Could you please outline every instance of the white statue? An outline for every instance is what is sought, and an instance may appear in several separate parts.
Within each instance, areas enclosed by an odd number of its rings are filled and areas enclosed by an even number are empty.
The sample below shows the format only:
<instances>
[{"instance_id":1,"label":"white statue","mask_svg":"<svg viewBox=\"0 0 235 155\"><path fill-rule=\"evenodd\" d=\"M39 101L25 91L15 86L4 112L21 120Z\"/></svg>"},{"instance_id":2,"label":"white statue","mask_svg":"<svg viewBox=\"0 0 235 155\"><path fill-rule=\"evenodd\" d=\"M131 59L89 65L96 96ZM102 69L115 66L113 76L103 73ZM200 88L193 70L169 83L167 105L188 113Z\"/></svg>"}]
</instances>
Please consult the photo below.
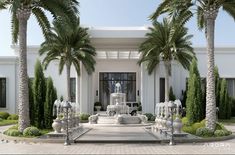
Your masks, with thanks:
<instances>
[{"instance_id":1,"label":"white statue","mask_svg":"<svg viewBox=\"0 0 235 155\"><path fill-rule=\"evenodd\" d=\"M115 85L115 93L120 93L121 85L118 81Z\"/></svg>"}]
</instances>

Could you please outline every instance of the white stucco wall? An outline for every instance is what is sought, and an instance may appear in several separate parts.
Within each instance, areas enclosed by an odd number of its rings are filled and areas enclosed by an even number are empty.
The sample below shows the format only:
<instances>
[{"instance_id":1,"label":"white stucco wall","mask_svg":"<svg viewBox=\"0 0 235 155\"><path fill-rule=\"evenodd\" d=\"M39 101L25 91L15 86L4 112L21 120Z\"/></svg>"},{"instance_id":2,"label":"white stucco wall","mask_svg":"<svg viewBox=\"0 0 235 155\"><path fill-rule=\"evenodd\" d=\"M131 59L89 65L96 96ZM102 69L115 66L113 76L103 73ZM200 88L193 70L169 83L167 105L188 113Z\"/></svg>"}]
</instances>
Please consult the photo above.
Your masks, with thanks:
<instances>
[{"instance_id":1,"label":"white stucco wall","mask_svg":"<svg viewBox=\"0 0 235 155\"><path fill-rule=\"evenodd\" d=\"M95 71L92 75L87 75L83 67L81 69L81 76L78 77L73 66L71 70L71 77L76 77L76 85L77 95L76 100L81 106L81 111L92 113L93 111L93 103L99 99L96 95L96 90L99 90L99 72L137 72L136 90L140 92L141 99L144 113L149 112L154 113L154 105L159 102L159 82L160 78L165 77L164 65L161 63L156 69L155 73L148 75L144 66L141 67L137 65L137 59L122 59L118 58L116 59L97 59ZM89 32L91 36L91 41L94 47L99 51L107 51L105 52L114 51L138 51L138 48L141 42L145 41L145 34L148 30L144 27L138 28L91 28ZM7 77L7 109L0 109L13 113L17 113L17 88L18 90L17 81L17 73L18 67L17 62L18 46L14 47L16 56L10 57L0 57L0 77ZM235 47L217 47L215 50L215 64L219 67L220 76L226 78L235 78ZM172 75L170 80L170 84L173 88L174 93L179 99L181 96L181 91L185 89L186 79L188 76L188 72L177 63L173 61L172 66ZM44 72L46 77L51 76L53 80L54 84L57 89L58 97L62 95L65 99L67 91L65 69L60 76L58 70L58 62L52 62ZM206 47L194 47L198 61L198 66L201 77L206 77L207 67L207 62ZM28 46L28 73L29 77L34 77L34 66L37 58L42 59L38 54L39 46Z\"/></svg>"}]
</instances>

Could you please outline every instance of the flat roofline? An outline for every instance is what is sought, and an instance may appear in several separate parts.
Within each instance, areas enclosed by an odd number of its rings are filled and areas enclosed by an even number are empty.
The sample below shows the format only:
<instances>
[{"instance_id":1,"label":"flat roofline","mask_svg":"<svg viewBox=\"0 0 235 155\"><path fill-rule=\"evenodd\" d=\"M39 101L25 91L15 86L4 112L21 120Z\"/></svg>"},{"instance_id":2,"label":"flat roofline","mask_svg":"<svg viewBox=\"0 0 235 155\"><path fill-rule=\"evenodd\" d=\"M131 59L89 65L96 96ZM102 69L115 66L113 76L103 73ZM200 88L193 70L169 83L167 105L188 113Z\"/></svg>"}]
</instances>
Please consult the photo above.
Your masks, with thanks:
<instances>
[{"instance_id":1,"label":"flat roofline","mask_svg":"<svg viewBox=\"0 0 235 155\"><path fill-rule=\"evenodd\" d=\"M130 30L128 31L133 30L148 30L148 26L149 27L152 25L147 26L149 25L139 26L132 26L128 27L130 26L124 27L113 27L99 26L90 26L82 25L82 27L85 27L89 29L90 30L100 30L105 31L105 30L109 31L111 30L115 31L116 30L118 31L123 30L123 31Z\"/></svg>"}]
</instances>

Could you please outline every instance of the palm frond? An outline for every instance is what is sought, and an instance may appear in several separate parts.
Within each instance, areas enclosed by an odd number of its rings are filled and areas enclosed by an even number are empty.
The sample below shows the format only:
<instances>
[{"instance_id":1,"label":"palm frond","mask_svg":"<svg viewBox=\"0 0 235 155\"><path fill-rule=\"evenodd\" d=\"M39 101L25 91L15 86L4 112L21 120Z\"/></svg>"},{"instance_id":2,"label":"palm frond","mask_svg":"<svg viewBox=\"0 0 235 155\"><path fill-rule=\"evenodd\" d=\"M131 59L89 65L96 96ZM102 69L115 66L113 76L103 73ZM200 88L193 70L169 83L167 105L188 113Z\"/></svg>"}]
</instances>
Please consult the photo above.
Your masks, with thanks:
<instances>
[{"instance_id":1,"label":"palm frond","mask_svg":"<svg viewBox=\"0 0 235 155\"><path fill-rule=\"evenodd\" d=\"M235 0L225 0L223 4L222 4L224 12L225 10L235 21Z\"/></svg>"},{"instance_id":2,"label":"palm frond","mask_svg":"<svg viewBox=\"0 0 235 155\"><path fill-rule=\"evenodd\" d=\"M163 13L166 12L166 8L171 4L172 0L165 0L161 3L160 3L158 7L153 14L151 14L149 18L154 21L155 20Z\"/></svg>"},{"instance_id":3,"label":"palm frond","mask_svg":"<svg viewBox=\"0 0 235 155\"><path fill-rule=\"evenodd\" d=\"M7 7L10 3L10 1L8 0L0 0L0 10L5 9L7 9Z\"/></svg>"},{"instance_id":4,"label":"palm frond","mask_svg":"<svg viewBox=\"0 0 235 155\"><path fill-rule=\"evenodd\" d=\"M44 12L41 8L38 7L34 7L32 10L32 12L35 16L39 25L40 26L43 33L45 39L47 37L50 30L50 23Z\"/></svg>"},{"instance_id":5,"label":"palm frond","mask_svg":"<svg viewBox=\"0 0 235 155\"><path fill-rule=\"evenodd\" d=\"M202 8L198 6L197 11L197 23L199 30L202 30L205 26L205 24L206 20L205 22L203 10Z\"/></svg>"},{"instance_id":6,"label":"palm frond","mask_svg":"<svg viewBox=\"0 0 235 155\"><path fill-rule=\"evenodd\" d=\"M13 43L17 43L18 42L19 28L19 22L17 18L15 13L13 13L11 17L12 18L11 21L11 26L12 40Z\"/></svg>"},{"instance_id":7,"label":"palm frond","mask_svg":"<svg viewBox=\"0 0 235 155\"><path fill-rule=\"evenodd\" d=\"M149 33L146 34L147 39L140 45L139 50L141 54L140 60L138 62L139 66L142 63L146 65L149 74L151 74L159 63L161 61L172 62L170 61L175 60L179 62L186 69L188 69L191 61L195 55L193 51L192 44L190 40L192 37L192 35L188 35L188 29L183 26L180 26L164 18L162 23L155 21L154 20L153 27L149 28Z\"/></svg>"}]
</instances>

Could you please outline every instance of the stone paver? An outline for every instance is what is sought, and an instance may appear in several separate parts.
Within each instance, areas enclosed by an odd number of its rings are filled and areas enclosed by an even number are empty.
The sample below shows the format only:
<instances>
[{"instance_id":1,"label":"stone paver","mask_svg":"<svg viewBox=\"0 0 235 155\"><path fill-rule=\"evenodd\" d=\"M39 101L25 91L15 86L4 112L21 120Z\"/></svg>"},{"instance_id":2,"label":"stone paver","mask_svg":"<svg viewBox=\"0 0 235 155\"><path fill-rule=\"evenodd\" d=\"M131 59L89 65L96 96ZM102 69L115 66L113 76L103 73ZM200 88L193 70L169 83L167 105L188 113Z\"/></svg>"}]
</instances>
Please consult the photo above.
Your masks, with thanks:
<instances>
[{"instance_id":1,"label":"stone paver","mask_svg":"<svg viewBox=\"0 0 235 155\"><path fill-rule=\"evenodd\" d=\"M70 146L63 146L63 144L35 143L37 144L31 143L26 143L28 144L20 143L14 144L13 142L7 143L0 143L0 153L5 154L11 154L15 153L20 154L235 154L235 140L226 141L214 143L188 144L180 144L173 146L157 144L145 144L141 143L135 144L124 144L120 143L114 144L116 143L109 144L99 143L95 144L90 142L89 144L85 143L74 144Z\"/></svg>"},{"instance_id":2,"label":"stone paver","mask_svg":"<svg viewBox=\"0 0 235 155\"><path fill-rule=\"evenodd\" d=\"M144 127L94 127L94 128L82 136L77 139L79 141L119 141L121 140L126 141L152 141L156 140L156 138L145 131Z\"/></svg>"}]
</instances>

